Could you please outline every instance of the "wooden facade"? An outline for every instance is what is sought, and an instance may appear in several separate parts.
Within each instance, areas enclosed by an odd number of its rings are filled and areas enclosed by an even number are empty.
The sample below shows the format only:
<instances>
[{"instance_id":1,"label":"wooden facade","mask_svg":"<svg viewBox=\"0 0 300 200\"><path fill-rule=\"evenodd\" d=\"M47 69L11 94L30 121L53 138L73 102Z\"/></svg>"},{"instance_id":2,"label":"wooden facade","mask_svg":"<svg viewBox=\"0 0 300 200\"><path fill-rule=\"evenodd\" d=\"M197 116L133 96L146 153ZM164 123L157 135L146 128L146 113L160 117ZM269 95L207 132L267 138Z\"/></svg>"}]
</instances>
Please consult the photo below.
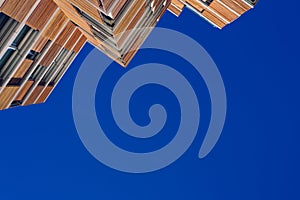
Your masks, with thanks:
<instances>
[{"instance_id":1,"label":"wooden facade","mask_svg":"<svg viewBox=\"0 0 300 200\"><path fill-rule=\"evenodd\" d=\"M0 55L1 59L0 74L0 109L5 109L17 106L27 105L44 102L51 93L66 70L85 43L87 39L80 29L70 20L54 1L50 0L5 0L0 3L0 19L1 24L0 39ZM10 55L7 60L7 55Z\"/></svg>"},{"instance_id":2,"label":"wooden facade","mask_svg":"<svg viewBox=\"0 0 300 200\"><path fill-rule=\"evenodd\" d=\"M76 56L87 41L106 54L122 66L127 66L160 18L167 9L178 17L184 7L188 7L218 28L222 28L236 19L256 4L256 0L0 0L0 110L18 106L42 103L46 100L58 83Z\"/></svg>"},{"instance_id":3,"label":"wooden facade","mask_svg":"<svg viewBox=\"0 0 300 200\"><path fill-rule=\"evenodd\" d=\"M212 24L216 27L221 29L232 22L238 18L247 11L251 9L257 2L257 0L172 0L170 7L167 9L178 17L180 15L184 7L187 7L192 10Z\"/></svg>"}]
</instances>

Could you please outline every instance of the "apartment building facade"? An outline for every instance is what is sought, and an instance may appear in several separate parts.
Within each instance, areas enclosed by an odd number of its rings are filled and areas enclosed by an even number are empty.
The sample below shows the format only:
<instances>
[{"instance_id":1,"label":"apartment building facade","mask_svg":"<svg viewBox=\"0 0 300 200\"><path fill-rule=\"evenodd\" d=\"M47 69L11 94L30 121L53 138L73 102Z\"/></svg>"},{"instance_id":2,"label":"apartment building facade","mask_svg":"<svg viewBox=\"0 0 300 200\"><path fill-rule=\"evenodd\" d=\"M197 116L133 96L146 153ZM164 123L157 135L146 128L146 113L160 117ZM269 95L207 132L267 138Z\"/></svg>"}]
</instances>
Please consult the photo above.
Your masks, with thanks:
<instances>
[{"instance_id":1,"label":"apartment building facade","mask_svg":"<svg viewBox=\"0 0 300 200\"><path fill-rule=\"evenodd\" d=\"M184 7L191 9L218 28L222 28L236 19L256 4L256 0L0 0L0 110L13 107L40 103L45 102L80 50L87 41L106 54L122 66L126 67L158 21L167 9L175 15L179 16Z\"/></svg>"},{"instance_id":2,"label":"apartment building facade","mask_svg":"<svg viewBox=\"0 0 300 200\"><path fill-rule=\"evenodd\" d=\"M17 106L34 104L44 102L48 97L59 81L76 55L87 40L80 30L72 23L53 1L49 0L8 0L1 2L0 15L0 58L0 109L5 109Z\"/></svg>"},{"instance_id":3,"label":"apartment building facade","mask_svg":"<svg viewBox=\"0 0 300 200\"><path fill-rule=\"evenodd\" d=\"M184 8L186 7L194 12L217 28L221 29L234 21L246 12L251 9L255 6L258 0L172 0L169 10L171 12L177 16L179 16Z\"/></svg>"}]
</instances>

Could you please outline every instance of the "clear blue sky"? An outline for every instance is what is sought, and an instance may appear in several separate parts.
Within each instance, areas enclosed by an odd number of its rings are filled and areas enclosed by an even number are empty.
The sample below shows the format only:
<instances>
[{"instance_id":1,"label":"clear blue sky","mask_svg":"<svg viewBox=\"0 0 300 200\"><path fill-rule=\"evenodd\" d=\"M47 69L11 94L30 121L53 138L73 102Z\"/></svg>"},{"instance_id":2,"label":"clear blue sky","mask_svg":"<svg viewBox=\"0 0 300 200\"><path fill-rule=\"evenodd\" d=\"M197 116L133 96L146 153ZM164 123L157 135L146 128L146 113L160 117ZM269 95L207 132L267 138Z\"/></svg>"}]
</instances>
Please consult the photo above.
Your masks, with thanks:
<instances>
[{"instance_id":1,"label":"clear blue sky","mask_svg":"<svg viewBox=\"0 0 300 200\"><path fill-rule=\"evenodd\" d=\"M87 199L91 200L108 199L166 199L213 200L228 199L232 200L275 199L300 199L299 188L300 173L299 154L300 131L299 104L300 100L299 57L299 1L294 1L289 3L277 0L269 1L260 0L256 8L223 30L219 31L190 11L186 9L178 19L170 13L165 14L158 26L169 28L183 32L198 41L210 54L218 66L223 78L227 92L228 108L226 123L221 138L212 153L203 160L197 159L198 150L208 123L209 103L205 89L203 91L203 125L193 145L179 160L163 170L142 175L128 174L113 170L103 165L92 157L83 146L77 134L72 116L72 90L76 74L83 60L92 47L86 45L51 96L45 104L13 109L0 112L1 129L0 140L0 200L28 199L32 200L49 199ZM149 60L149 55L156 55L156 61L176 66L181 62L164 53L151 51L140 51L129 67ZM97 110L106 112L104 102L98 98ZM153 93L162 95L165 91L161 88L148 88ZM114 64L116 74L122 70ZM125 146L129 144L123 141L116 141ZM172 117L173 123L178 122L178 118ZM170 97L172 103L172 96L165 94L166 99ZM113 67L110 71L112 77L114 72ZM173 100L174 110L178 109ZM141 124L146 120L141 117ZM134 108L133 113L140 109ZM137 99L141 98L137 93Z\"/></svg>"}]
</instances>

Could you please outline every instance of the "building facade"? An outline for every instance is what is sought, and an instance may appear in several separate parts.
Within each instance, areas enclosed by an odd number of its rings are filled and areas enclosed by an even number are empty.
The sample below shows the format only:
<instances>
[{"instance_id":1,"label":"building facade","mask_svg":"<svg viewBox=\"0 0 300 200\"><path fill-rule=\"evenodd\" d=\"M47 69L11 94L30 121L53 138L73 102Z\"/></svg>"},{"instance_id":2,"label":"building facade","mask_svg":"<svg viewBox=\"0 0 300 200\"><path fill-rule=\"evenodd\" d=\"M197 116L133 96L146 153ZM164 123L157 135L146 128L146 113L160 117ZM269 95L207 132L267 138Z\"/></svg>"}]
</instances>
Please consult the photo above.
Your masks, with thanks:
<instances>
[{"instance_id":1,"label":"building facade","mask_svg":"<svg viewBox=\"0 0 300 200\"><path fill-rule=\"evenodd\" d=\"M243 14L254 7L258 0L172 0L169 10L178 17L182 11L184 7L186 7L193 11L216 27L221 29L232 22L238 18Z\"/></svg>"},{"instance_id":2,"label":"building facade","mask_svg":"<svg viewBox=\"0 0 300 200\"><path fill-rule=\"evenodd\" d=\"M222 28L236 19L256 4L256 0L0 0L0 110L13 107L41 103L45 101L58 83L76 56L87 41L106 54L122 66L126 67L158 21L167 9L178 16L184 7L191 9L218 28Z\"/></svg>"},{"instance_id":3,"label":"building facade","mask_svg":"<svg viewBox=\"0 0 300 200\"><path fill-rule=\"evenodd\" d=\"M49 0L9 0L2 2L0 10L0 24L1 28L0 35L0 110L22 105L26 105L44 102L57 84L76 55L87 40L80 30L72 23L53 1Z\"/></svg>"}]
</instances>

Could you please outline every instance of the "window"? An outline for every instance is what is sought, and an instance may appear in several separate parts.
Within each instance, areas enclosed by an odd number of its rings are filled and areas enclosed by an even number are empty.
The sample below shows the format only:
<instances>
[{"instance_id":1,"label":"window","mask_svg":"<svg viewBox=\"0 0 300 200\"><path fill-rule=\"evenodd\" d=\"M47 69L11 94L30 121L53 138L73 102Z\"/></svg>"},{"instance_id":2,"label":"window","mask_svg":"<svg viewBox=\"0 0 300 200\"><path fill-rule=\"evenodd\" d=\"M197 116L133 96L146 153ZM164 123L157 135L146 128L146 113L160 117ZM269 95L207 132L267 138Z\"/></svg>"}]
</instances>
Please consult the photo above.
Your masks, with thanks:
<instances>
[{"instance_id":1,"label":"window","mask_svg":"<svg viewBox=\"0 0 300 200\"><path fill-rule=\"evenodd\" d=\"M41 79L42 74L44 73L47 68L47 67L40 65L39 64L31 75L29 79L30 80L37 81L40 77Z\"/></svg>"},{"instance_id":2,"label":"window","mask_svg":"<svg viewBox=\"0 0 300 200\"><path fill-rule=\"evenodd\" d=\"M8 49L3 56L0 61L0 74L2 74L5 69L5 64L8 62L15 50L11 49ZM0 84L1 86L3 81L4 81L3 77L0 77Z\"/></svg>"},{"instance_id":3,"label":"window","mask_svg":"<svg viewBox=\"0 0 300 200\"><path fill-rule=\"evenodd\" d=\"M19 25L19 23L13 19L9 17L3 13L0 13L0 52L6 46L8 41L9 41L10 37L12 37L13 33L17 28Z\"/></svg>"},{"instance_id":4,"label":"window","mask_svg":"<svg viewBox=\"0 0 300 200\"><path fill-rule=\"evenodd\" d=\"M26 59L35 60L36 60L36 59L39 54L40 53L32 50L31 50L27 56Z\"/></svg>"},{"instance_id":5,"label":"window","mask_svg":"<svg viewBox=\"0 0 300 200\"><path fill-rule=\"evenodd\" d=\"M201 0L205 5L209 6L211 4L213 0Z\"/></svg>"},{"instance_id":6,"label":"window","mask_svg":"<svg viewBox=\"0 0 300 200\"><path fill-rule=\"evenodd\" d=\"M12 73L24 58L24 56L23 55L27 53L32 45L33 41L34 41L38 34L38 31L31 29L29 26L25 25L18 34L13 42L7 49L5 53L1 59L0 60L0 85L3 85L9 78Z\"/></svg>"},{"instance_id":7,"label":"window","mask_svg":"<svg viewBox=\"0 0 300 200\"><path fill-rule=\"evenodd\" d=\"M9 17L3 13L0 13L0 28L2 29L7 21L8 21Z\"/></svg>"},{"instance_id":8,"label":"window","mask_svg":"<svg viewBox=\"0 0 300 200\"><path fill-rule=\"evenodd\" d=\"M72 52L68 57L61 67L60 68L56 75L53 77L49 85L50 85L54 86L59 80L63 75L64 73L67 69L76 55L76 54L73 50Z\"/></svg>"},{"instance_id":9,"label":"window","mask_svg":"<svg viewBox=\"0 0 300 200\"><path fill-rule=\"evenodd\" d=\"M67 49L63 48L62 49L58 55L55 59L51 64L48 70L44 76L41 82L41 85L45 85L46 84L50 81L52 77L57 71L61 65L68 54L70 52Z\"/></svg>"},{"instance_id":10,"label":"window","mask_svg":"<svg viewBox=\"0 0 300 200\"><path fill-rule=\"evenodd\" d=\"M10 107L12 108L15 107L22 105L22 101L13 101Z\"/></svg>"},{"instance_id":11,"label":"window","mask_svg":"<svg viewBox=\"0 0 300 200\"><path fill-rule=\"evenodd\" d=\"M29 26L25 25L19 33L13 42L12 45L17 46L19 46L21 42L29 31L30 31L31 28Z\"/></svg>"}]
</instances>

